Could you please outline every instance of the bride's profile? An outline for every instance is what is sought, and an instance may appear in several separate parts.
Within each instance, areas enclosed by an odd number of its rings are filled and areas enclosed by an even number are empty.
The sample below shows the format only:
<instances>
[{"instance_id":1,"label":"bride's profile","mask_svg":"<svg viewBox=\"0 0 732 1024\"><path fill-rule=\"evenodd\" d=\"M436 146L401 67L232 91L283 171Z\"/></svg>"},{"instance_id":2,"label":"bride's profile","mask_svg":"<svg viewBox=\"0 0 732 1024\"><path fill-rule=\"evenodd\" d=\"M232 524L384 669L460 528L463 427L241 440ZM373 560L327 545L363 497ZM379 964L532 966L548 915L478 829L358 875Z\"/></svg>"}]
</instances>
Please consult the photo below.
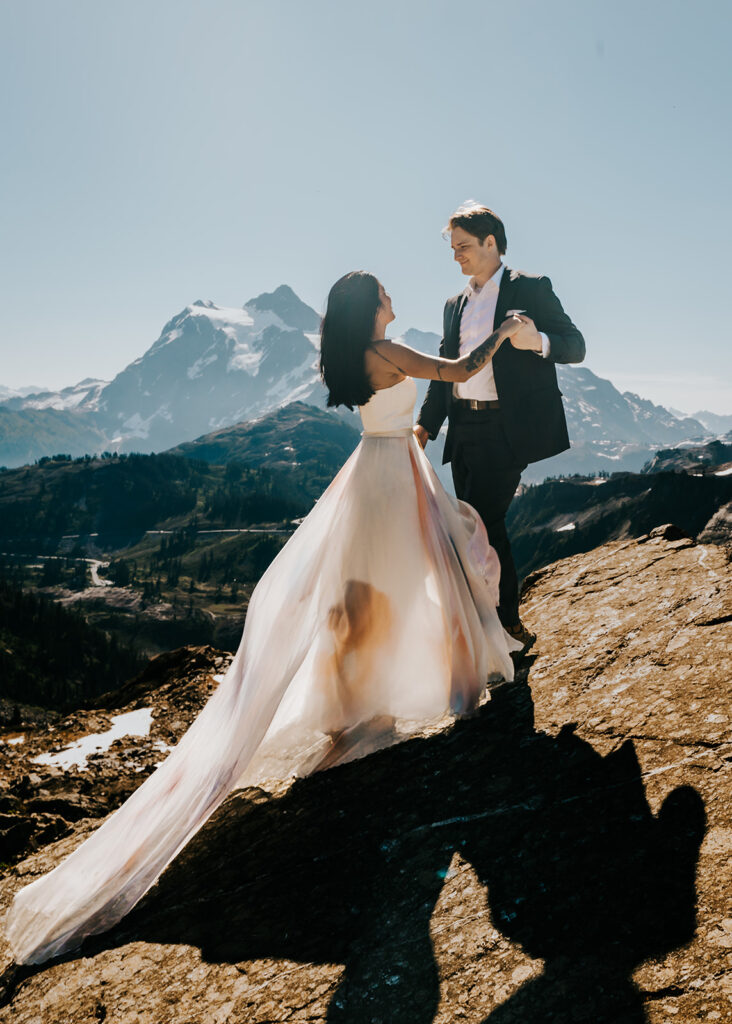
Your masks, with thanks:
<instances>
[{"instance_id":1,"label":"bride's profile","mask_svg":"<svg viewBox=\"0 0 732 1024\"><path fill-rule=\"evenodd\" d=\"M233 789L269 777L285 778L329 767L405 737L419 725L442 716L468 713L478 705L490 680L513 679L511 652L520 646L505 633L497 615L499 564L476 511L444 492L412 429L417 377L459 382L472 376L522 324L518 316L505 321L482 345L458 360L428 356L385 338L386 326L394 319L390 299L375 276L359 271L345 275L331 288L321 330L321 369L331 405L358 406L364 431L359 445L259 581L251 597L239 649L220 685L176 747L125 803L59 865L18 892L3 925L17 963L39 963L77 948L85 937L108 930L133 907Z\"/></svg>"}]
</instances>

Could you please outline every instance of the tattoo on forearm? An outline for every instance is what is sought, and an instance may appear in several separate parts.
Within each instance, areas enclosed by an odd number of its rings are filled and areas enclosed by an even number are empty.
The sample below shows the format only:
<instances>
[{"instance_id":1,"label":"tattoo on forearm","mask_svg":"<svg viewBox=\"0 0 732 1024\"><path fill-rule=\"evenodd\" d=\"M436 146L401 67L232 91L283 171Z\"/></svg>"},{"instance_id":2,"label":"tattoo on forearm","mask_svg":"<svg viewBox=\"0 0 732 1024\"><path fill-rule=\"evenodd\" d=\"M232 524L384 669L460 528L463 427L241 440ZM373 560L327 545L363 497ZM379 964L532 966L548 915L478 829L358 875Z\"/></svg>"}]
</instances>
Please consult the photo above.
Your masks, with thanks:
<instances>
[{"instance_id":1,"label":"tattoo on forearm","mask_svg":"<svg viewBox=\"0 0 732 1024\"><path fill-rule=\"evenodd\" d=\"M500 335L498 331L494 331L489 337L469 354L465 364L468 371L476 370L486 363L492 357L499 346Z\"/></svg>"}]
</instances>

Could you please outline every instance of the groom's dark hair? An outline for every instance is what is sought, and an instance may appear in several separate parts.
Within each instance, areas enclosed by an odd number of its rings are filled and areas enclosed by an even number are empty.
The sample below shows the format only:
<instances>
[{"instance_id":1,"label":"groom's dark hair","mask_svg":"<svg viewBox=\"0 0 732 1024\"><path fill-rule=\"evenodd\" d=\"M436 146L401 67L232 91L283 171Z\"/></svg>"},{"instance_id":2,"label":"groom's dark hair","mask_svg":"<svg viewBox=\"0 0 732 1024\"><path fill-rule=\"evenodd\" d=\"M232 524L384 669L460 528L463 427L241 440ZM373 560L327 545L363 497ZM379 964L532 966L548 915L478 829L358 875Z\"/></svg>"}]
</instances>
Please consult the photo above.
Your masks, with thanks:
<instances>
[{"instance_id":1,"label":"groom's dark hair","mask_svg":"<svg viewBox=\"0 0 732 1024\"><path fill-rule=\"evenodd\" d=\"M485 206L480 205L472 201L467 201L452 214L443 233L446 234L455 227L459 227L480 240L482 244L487 236L492 235L495 239L498 250L501 255L505 254L507 246L506 232L503 222L495 213Z\"/></svg>"}]
</instances>

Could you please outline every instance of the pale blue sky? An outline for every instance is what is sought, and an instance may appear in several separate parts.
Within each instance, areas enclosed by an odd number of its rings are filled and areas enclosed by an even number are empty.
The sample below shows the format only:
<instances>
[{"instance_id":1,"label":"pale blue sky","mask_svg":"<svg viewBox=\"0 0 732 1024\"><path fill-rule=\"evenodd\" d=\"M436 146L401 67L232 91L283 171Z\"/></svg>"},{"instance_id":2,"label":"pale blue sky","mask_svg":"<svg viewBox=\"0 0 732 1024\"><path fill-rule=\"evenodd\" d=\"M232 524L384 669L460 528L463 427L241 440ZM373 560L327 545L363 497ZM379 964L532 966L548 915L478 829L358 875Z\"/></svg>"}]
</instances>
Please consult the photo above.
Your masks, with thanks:
<instances>
[{"instance_id":1,"label":"pale blue sky","mask_svg":"<svg viewBox=\"0 0 732 1024\"><path fill-rule=\"evenodd\" d=\"M195 298L232 306L286 281L310 304L321 309L331 283L346 270L362 267L377 272L394 298L396 333L410 327L439 331L443 301L465 284L439 231L454 206L471 196L493 207L507 223L509 265L546 274L588 341L587 366L620 385L679 408L732 412L730 138L732 7L728 0L520 0L482 3L313 0L4 0L0 5L0 232L0 384L13 387L36 383L59 387L89 376L109 378L154 342L164 322Z\"/></svg>"}]
</instances>

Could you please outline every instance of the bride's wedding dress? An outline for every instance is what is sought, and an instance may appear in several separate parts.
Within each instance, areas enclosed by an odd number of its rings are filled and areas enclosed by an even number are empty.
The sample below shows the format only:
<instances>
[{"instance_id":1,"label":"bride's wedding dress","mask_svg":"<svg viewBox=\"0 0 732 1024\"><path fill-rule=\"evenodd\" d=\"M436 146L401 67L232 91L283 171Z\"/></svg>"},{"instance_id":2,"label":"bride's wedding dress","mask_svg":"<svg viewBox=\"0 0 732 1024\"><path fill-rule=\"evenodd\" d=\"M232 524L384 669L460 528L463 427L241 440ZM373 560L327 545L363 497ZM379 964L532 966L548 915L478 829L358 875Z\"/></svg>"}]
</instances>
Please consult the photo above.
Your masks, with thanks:
<instances>
[{"instance_id":1,"label":"bride's wedding dress","mask_svg":"<svg viewBox=\"0 0 732 1024\"><path fill-rule=\"evenodd\" d=\"M274 775L284 779L357 756L407 735L415 726L450 713L461 714L475 707L491 678L514 678L510 651L518 646L504 631L496 615L500 563L473 508L447 495L411 430L417 385L408 378L375 394L360 410L364 431L362 441L258 583L250 602L240 647L221 684L173 751L133 795L60 865L18 892L5 921L5 931L18 963L39 963L79 946L84 937L107 930L130 910L234 787Z\"/></svg>"}]
</instances>

